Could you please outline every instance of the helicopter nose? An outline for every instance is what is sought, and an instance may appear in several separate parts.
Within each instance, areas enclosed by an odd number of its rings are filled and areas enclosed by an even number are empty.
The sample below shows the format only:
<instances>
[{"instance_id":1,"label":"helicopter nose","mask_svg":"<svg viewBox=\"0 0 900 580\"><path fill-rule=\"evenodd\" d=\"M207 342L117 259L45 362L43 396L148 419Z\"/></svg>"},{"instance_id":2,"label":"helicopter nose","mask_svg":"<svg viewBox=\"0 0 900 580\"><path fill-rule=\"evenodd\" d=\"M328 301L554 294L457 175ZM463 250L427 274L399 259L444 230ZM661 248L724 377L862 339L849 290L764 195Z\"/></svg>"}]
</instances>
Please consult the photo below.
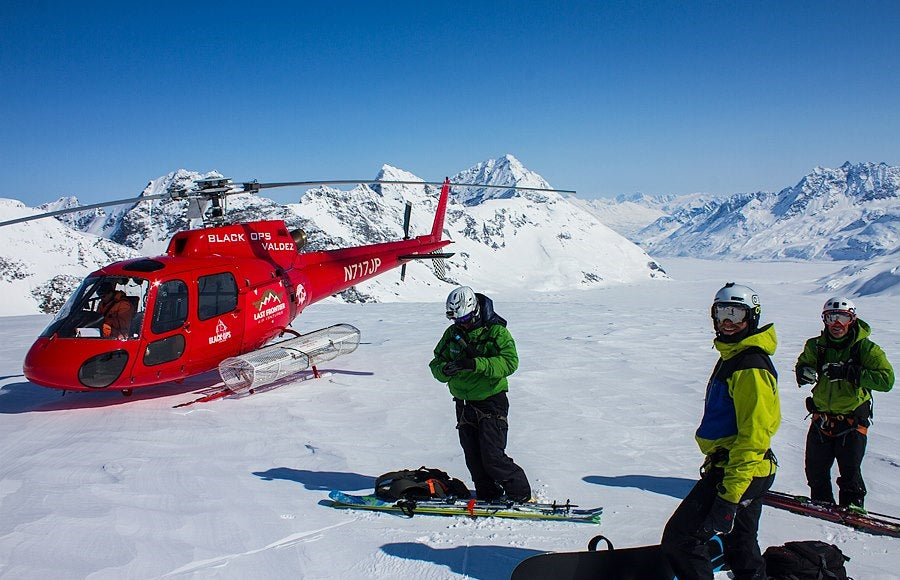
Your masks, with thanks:
<instances>
[{"instance_id":1,"label":"helicopter nose","mask_svg":"<svg viewBox=\"0 0 900 580\"><path fill-rule=\"evenodd\" d=\"M90 390L107 388L114 384L127 366L129 355L127 351L121 348L109 350L112 345L108 340L77 339L41 338L34 343L26 356L23 366L23 373L30 382L46 387L73 390Z\"/></svg>"}]
</instances>

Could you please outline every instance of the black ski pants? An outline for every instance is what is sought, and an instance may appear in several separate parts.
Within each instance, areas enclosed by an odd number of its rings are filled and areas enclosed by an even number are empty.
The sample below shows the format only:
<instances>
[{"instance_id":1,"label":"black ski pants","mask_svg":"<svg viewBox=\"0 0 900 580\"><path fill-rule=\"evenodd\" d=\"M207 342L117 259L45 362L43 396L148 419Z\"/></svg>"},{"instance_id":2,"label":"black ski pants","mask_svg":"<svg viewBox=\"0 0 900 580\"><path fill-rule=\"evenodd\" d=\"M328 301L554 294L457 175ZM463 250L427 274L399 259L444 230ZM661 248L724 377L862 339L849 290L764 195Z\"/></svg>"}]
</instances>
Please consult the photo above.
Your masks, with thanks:
<instances>
[{"instance_id":1,"label":"black ski pants","mask_svg":"<svg viewBox=\"0 0 900 580\"><path fill-rule=\"evenodd\" d=\"M810 497L814 500L835 503L831 480L831 469L836 459L840 475L837 479L839 494L839 505L844 506L855 505L863 507L866 488L861 471L861 465L867 445L867 435L862 433L848 425L844 432L835 436L829 436L823 433L813 420L807 435L805 461L805 470L808 484L810 488Z\"/></svg>"},{"instance_id":2,"label":"black ski pants","mask_svg":"<svg viewBox=\"0 0 900 580\"><path fill-rule=\"evenodd\" d=\"M708 544L709 537L705 537L701 530L704 521L709 512L718 493L717 488L724 476L724 469L712 468L698 481L667 522L661 542L663 550L679 580L712 580L713 573ZM757 536L762 507L762 497L773 483L775 474L764 477L755 477L742 497L736 516L732 532L722 537L725 556L736 580L767 580L765 562L761 555Z\"/></svg>"},{"instance_id":3,"label":"black ski pants","mask_svg":"<svg viewBox=\"0 0 900 580\"><path fill-rule=\"evenodd\" d=\"M478 499L492 500L505 495L509 499L516 501L527 501L531 496L531 488L523 469L516 464L505 452L508 430L507 414L509 407L507 395L503 392L481 401L468 401L455 399L457 424L460 444L464 452L466 464L474 483Z\"/></svg>"}]
</instances>

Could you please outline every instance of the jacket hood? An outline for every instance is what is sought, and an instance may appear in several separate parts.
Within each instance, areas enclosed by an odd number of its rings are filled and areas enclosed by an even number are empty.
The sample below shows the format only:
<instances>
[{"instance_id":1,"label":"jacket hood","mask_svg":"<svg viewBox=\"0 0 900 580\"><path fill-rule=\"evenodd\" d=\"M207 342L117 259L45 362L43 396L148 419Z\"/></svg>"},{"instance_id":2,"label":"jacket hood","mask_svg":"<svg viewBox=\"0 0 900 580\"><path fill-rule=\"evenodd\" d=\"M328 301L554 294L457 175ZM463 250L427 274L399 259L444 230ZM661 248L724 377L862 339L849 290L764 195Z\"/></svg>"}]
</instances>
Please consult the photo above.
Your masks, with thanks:
<instances>
[{"instance_id":1,"label":"jacket hood","mask_svg":"<svg viewBox=\"0 0 900 580\"><path fill-rule=\"evenodd\" d=\"M754 333L749 335L742 340L736 343L726 343L719 340L714 340L714 345L724 360L727 360L743 350L752 347L758 348L770 356L775 353L777 345L777 337L775 332L774 325L770 323L760 328Z\"/></svg>"},{"instance_id":2,"label":"jacket hood","mask_svg":"<svg viewBox=\"0 0 900 580\"><path fill-rule=\"evenodd\" d=\"M481 321L479 326L491 324L499 324L505 327L507 326L507 321L496 313L493 308L493 303L490 298L480 293L475 293L481 313Z\"/></svg>"}]
</instances>

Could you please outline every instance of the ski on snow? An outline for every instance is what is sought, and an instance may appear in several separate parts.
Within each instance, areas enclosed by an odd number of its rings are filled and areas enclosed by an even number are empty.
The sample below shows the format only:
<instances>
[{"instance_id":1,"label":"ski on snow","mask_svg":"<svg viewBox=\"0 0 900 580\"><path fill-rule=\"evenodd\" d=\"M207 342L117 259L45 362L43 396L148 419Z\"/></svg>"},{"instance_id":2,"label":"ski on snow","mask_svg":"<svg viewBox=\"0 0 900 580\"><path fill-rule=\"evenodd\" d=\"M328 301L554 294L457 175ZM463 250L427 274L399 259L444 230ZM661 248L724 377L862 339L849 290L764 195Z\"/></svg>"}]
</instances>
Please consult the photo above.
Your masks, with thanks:
<instances>
[{"instance_id":1,"label":"ski on snow","mask_svg":"<svg viewBox=\"0 0 900 580\"><path fill-rule=\"evenodd\" d=\"M514 503L510 502L496 503L465 499L434 500L412 500L384 501L373 495L351 495L338 490L333 490L328 494L331 501L328 505L333 508L376 511L400 514L409 517L419 514L449 516L492 517L531 520L540 520L578 522L599 524L603 508L581 509L570 503Z\"/></svg>"},{"instance_id":2,"label":"ski on snow","mask_svg":"<svg viewBox=\"0 0 900 580\"><path fill-rule=\"evenodd\" d=\"M520 562L513 571L510 580L675 580L675 574L663 553L660 545L653 545L614 549L605 537L599 536L591 540L587 551L571 552L553 552L532 556ZM708 543L714 571L722 570L725 563L722 544L718 536L714 536ZM594 549L599 540L607 541L608 549L602 550Z\"/></svg>"},{"instance_id":3,"label":"ski on snow","mask_svg":"<svg viewBox=\"0 0 900 580\"><path fill-rule=\"evenodd\" d=\"M900 537L900 518L888 515L843 507L833 504L812 500L807 497L769 490L763 497L764 505L786 510L791 512L845 525L872 534Z\"/></svg>"}]
</instances>

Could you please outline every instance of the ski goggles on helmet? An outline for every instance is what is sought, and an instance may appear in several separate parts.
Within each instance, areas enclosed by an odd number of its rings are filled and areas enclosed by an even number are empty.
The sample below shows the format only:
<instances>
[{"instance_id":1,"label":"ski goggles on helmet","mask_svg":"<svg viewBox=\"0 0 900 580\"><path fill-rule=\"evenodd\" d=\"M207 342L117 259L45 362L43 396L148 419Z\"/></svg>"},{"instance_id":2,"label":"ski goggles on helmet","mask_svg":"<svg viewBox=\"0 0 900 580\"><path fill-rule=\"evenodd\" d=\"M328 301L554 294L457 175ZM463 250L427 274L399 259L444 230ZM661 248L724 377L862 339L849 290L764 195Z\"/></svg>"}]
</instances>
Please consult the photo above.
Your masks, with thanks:
<instances>
[{"instance_id":1,"label":"ski goggles on helmet","mask_svg":"<svg viewBox=\"0 0 900 580\"><path fill-rule=\"evenodd\" d=\"M853 312L845 311L832 310L834 311L829 311L822 314L822 318L827 325L838 323L844 326L848 325L853 321L854 317Z\"/></svg>"},{"instance_id":2,"label":"ski goggles on helmet","mask_svg":"<svg viewBox=\"0 0 900 580\"><path fill-rule=\"evenodd\" d=\"M452 312L447 312L447 318L454 321L456 323L461 325L466 324L475 319L477 315L477 309L463 316L454 318Z\"/></svg>"},{"instance_id":3,"label":"ski goggles on helmet","mask_svg":"<svg viewBox=\"0 0 900 580\"><path fill-rule=\"evenodd\" d=\"M718 303L713 305L712 312L713 317L719 325L727 320L734 324L739 324L749 318L749 308L741 304L725 303Z\"/></svg>"}]
</instances>

